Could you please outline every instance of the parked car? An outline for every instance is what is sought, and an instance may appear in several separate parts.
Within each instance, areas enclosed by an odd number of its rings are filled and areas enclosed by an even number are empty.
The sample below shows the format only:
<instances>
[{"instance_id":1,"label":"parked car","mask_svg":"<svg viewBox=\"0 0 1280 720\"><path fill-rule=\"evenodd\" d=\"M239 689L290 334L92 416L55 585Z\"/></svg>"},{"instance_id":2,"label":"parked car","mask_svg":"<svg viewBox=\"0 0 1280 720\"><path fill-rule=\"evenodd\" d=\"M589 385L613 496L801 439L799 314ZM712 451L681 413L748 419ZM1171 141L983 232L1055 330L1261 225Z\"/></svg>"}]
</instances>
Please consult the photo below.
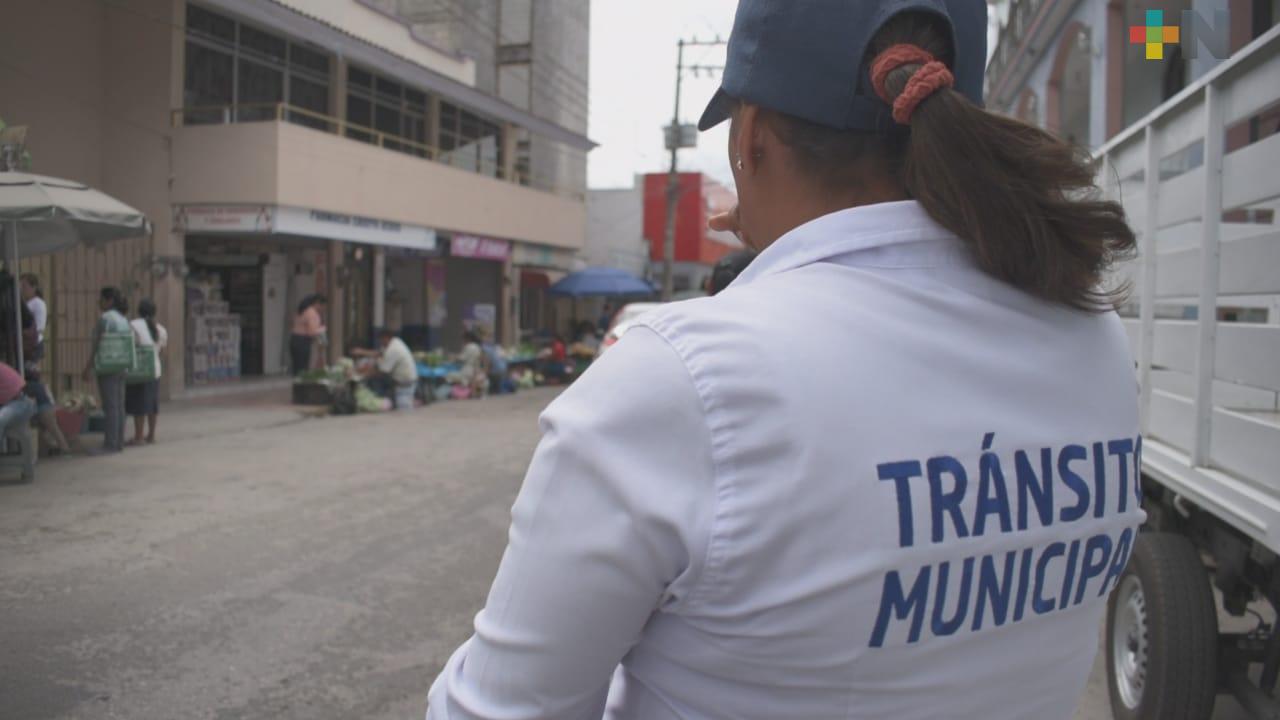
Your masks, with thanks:
<instances>
[{"instance_id":1,"label":"parked car","mask_svg":"<svg viewBox=\"0 0 1280 720\"><path fill-rule=\"evenodd\" d=\"M635 302L623 306L616 312L598 349L597 357L618 341L625 332L645 313L662 305L662 303L652 302Z\"/></svg>"}]
</instances>

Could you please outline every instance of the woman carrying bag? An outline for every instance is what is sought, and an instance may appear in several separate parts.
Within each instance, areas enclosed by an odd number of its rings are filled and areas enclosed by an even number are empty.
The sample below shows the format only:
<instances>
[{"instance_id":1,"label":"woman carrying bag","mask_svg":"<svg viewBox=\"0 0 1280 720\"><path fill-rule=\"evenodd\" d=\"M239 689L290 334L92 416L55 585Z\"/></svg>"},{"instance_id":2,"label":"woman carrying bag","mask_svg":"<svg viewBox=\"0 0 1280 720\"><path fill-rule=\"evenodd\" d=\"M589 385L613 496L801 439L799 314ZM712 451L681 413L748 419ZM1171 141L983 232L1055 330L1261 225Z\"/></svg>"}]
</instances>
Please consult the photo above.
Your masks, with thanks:
<instances>
[{"instance_id":1,"label":"woman carrying bag","mask_svg":"<svg viewBox=\"0 0 1280 720\"><path fill-rule=\"evenodd\" d=\"M143 299L138 306L138 317L131 322L136 342L136 362L134 370L128 374L125 402L125 412L134 419L135 435L128 445L154 444L158 414L158 388L161 371L160 355L167 346L168 338L166 329L155 320L156 306L151 299ZM144 424L147 430L144 438Z\"/></svg>"},{"instance_id":2,"label":"woman carrying bag","mask_svg":"<svg viewBox=\"0 0 1280 720\"><path fill-rule=\"evenodd\" d=\"M105 419L103 453L111 453L123 451L124 419L125 374L134 366L134 337L128 320L117 308L121 306L122 298L120 291L113 287L104 287L100 293L99 305L102 315L94 329L91 343L92 353L83 374L86 382L96 378Z\"/></svg>"}]
</instances>

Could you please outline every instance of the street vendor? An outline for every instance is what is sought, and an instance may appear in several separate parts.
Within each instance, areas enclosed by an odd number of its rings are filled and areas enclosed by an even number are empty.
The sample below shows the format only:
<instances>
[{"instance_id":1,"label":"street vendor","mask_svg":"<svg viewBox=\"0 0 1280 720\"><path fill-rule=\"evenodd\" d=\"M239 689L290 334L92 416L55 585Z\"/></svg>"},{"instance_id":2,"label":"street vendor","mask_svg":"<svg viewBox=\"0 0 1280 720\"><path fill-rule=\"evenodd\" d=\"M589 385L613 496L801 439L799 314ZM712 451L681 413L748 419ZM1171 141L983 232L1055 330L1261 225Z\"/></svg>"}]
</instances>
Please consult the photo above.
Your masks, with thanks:
<instances>
[{"instance_id":1,"label":"street vendor","mask_svg":"<svg viewBox=\"0 0 1280 720\"><path fill-rule=\"evenodd\" d=\"M352 350L352 354L357 357L373 358L377 361L369 368L367 374L384 378L390 383L391 395L395 410L412 410L415 406L415 392L418 379L417 367L411 351L407 345L393 330L385 328L378 332L379 350L373 350L357 348Z\"/></svg>"}]
</instances>

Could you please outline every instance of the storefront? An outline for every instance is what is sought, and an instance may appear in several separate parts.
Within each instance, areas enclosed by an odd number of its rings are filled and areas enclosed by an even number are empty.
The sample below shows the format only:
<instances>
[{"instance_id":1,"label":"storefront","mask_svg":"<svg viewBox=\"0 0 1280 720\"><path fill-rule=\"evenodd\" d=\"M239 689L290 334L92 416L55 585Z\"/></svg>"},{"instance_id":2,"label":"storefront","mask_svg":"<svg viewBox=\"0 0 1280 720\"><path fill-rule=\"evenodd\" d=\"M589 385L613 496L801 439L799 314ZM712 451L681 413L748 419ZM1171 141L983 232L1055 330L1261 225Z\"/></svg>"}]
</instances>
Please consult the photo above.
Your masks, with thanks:
<instances>
[{"instance_id":1,"label":"storefront","mask_svg":"<svg viewBox=\"0 0 1280 720\"><path fill-rule=\"evenodd\" d=\"M288 366L288 339L296 308L303 298L318 292L339 300L330 309L329 325L343 328L342 336L332 339L345 345L369 343L374 327L375 255L385 252L434 253L437 246L435 230L395 222L294 207L270 206L195 205L176 208L174 228L185 235L186 279L186 335L187 385L200 386L248 378L286 374ZM333 248L337 248L342 258L329 258Z\"/></svg>"},{"instance_id":2,"label":"storefront","mask_svg":"<svg viewBox=\"0 0 1280 720\"><path fill-rule=\"evenodd\" d=\"M585 263L576 257L574 251L527 243L517 243L513 250L512 262L514 279L516 284L513 293L512 317L518 320L518 330L513 340L528 341L539 333L555 331L566 332L569 315L562 306L565 301L558 301L547 293L549 287L567 274L585 268Z\"/></svg>"},{"instance_id":3,"label":"storefront","mask_svg":"<svg viewBox=\"0 0 1280 720\"><path fill-rule=\"evenodd\" d=\"M445 315L441 324L440 345L447 350L458 350L462 344L463 333L468 330L482 331L498 338L504 337L503 313L504 289L507 283L506 269L511 257L512 245L509 241L468 235L456 234L450 238L448 259L444 264L444 303Z\"/></svg>"},{"instance_id":4,"label":"storefront","mask_svg":"<svg viewBox=\"0 0 1280 720\"><path fill-rule=\"evenodd\" d=\"M426 351L436 346L445 314L444 301L444 267L438 253L389 247L385 252L385 288L384 313L382 325L398 332L400 337L414 350Z\"/></svg>"}]
</instances>

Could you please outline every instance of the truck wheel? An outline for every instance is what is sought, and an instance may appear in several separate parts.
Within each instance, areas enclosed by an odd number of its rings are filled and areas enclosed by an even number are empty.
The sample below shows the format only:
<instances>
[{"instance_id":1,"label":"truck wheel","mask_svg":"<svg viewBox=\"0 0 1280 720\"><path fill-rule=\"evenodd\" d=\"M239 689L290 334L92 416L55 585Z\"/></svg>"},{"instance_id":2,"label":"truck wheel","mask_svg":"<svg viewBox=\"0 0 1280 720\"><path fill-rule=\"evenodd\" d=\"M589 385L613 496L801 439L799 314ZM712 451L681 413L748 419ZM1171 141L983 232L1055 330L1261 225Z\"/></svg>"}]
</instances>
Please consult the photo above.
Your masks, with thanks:
<instances>
[{"instance_id":1,"label":"truck wheel","mask_svg":"<svg viewBox=\"0 0 1280 720\"><path fill-rule=\"evenodd\" d=\"M1216 694L1217 616L1209 580L1196 548L1188 539L1175 533L1139 533L1128 565L1108 601L1106 648L1111 707L1116 720L1206 720L1211 716Z\"/></svg>"}]
</instances>

